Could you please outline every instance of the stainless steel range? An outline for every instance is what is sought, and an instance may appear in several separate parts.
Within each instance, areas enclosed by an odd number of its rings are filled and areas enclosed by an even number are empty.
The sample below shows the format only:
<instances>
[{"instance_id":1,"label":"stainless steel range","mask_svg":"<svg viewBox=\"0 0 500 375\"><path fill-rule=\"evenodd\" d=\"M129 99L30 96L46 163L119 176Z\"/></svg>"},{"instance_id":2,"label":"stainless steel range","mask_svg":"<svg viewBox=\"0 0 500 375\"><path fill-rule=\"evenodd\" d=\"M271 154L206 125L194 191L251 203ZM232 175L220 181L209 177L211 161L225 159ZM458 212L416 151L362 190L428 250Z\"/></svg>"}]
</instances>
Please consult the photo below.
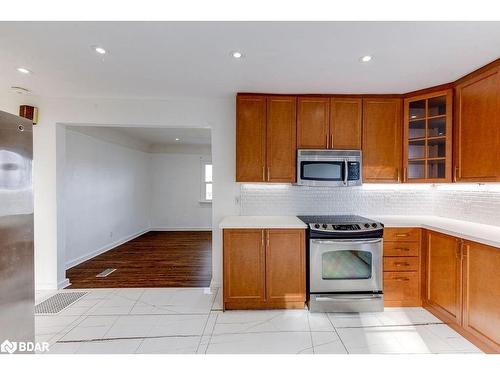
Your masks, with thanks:
<instances>
[{"instance_id":1,"label":"stainless steel range","mask_svg":"<svg viewBox=\"0 0 500 375\"><path fill-rule=\"evenodd\" d=\"M308 278L310 302L309 307L312 312L356 312L383 311L383 276L382 272L383 250L383 224L360 216L335 216L298 216L309 227L308 234L309 241L308 250L309 273Z\"/></svg>"}]
</instances>

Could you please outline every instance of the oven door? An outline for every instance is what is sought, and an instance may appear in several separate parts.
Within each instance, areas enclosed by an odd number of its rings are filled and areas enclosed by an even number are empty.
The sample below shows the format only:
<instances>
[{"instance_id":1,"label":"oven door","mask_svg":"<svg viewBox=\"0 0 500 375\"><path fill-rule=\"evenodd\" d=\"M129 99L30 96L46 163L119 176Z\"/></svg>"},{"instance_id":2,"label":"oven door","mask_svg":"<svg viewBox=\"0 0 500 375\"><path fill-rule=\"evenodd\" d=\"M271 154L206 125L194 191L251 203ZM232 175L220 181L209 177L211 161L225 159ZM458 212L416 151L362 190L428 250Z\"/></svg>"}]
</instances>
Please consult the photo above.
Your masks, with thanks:
<instances>
[{"instance_id":1,"label":"oven door","mask_svg":"<svg viewBox=\"0 0 500 375\"><path fill-rule=\"evenodd\" d=\"M315 160L299 159L298 164L298 175L297 182L299 185L318 186L345 186L347 182L348 173L346 160L342 159L334 160Z\"/></svg>"},{"instance_id":2,"label":"oven door","mask_svg":"<svg viewBox=\"0 0 500 375\"><path fill-rule=\"evenodd\" d=\"M382 238L372 239L341 240L315 239L310 239L310 293L363 292L382 292Z\"/></svg>"}]
</instances>

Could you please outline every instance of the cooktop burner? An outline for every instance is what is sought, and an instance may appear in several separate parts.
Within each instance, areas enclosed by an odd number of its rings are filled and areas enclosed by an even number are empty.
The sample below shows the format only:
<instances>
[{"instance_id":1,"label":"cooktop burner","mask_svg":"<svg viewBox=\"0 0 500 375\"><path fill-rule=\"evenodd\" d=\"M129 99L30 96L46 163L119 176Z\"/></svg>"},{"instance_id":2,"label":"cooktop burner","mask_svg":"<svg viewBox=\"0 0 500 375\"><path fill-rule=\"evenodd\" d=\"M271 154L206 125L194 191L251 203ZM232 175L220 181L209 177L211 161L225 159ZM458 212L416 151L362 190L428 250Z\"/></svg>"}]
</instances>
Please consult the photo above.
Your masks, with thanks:
<instances>
[{"instance_id":1,"label":"cooktop burner","mask_svg":"<svg viewBox=\"0 0 500 375\"><path fill-rule=\"evenodd\" d=\"M355 233L379 231L383 229L383 224L364 217L353 215L320 215L316 216L298 216L298 218L308 225L310 230L317 233L323 232L324 233L330 233L353 232Z\"/></svg>"}]
</instances>

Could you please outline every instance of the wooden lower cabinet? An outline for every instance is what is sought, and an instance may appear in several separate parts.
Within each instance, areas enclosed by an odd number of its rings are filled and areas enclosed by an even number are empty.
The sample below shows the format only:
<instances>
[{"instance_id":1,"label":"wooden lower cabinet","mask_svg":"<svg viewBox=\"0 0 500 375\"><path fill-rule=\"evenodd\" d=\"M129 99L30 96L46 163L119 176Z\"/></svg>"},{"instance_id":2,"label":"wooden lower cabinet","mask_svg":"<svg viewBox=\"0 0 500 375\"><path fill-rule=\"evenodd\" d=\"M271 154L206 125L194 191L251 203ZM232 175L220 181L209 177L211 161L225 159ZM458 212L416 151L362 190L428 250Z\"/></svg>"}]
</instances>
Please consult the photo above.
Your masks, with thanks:
<instances>
[{"instance_id":1,"label":"wooden lower cabinet","mask_svg":"<svg viewBox=\"0 0 500 375\"><path fill-rule=\"evenodd\" d=\"M422 230L419 228L384 228L384 252L383 263L384 305L387 307L412 307L421 306L421 292L420 260L421 238Z\"/></svg>"},{"instance_id":2,"label":"wooden lower cabinet","mask_svg":"<svg viewBox=\"0 0 500 375\"><path fill-rule=\"evenodd\" d=\"M257 304L263 303L266 299L265 286L265 277L266 273L265 266L265 231L260 229L250 229L246 230L224 230L223 236L224 246L223 278L224 298L224 303Z\"/></svg>"},{"instance_id":3,"label":"wooden lower cabinet","mask_svg":"<svg viewBox=\"0 0 500 375\"><path fill-rule=\"evenodd\" d=\"M483 350L500 353L500 249L473 242L465 241L463 249L463 314L462 328L470 335L484 344Z\"/></svg>"},{"instance_id":4,"label":"wooden lower cabinet","mask_svg":"<svg viewBox=\"0 0 500 375\"><path fill-rule=\"evenodd\" d=\"M431 231L427 231L426 236L426 245L425 268L426 280L424 288L424 305L431 308L440 319L447 323L461 324L461 297L462 277L461 270L460 239L443 234Z\"/></svg>"},{"instance_id":5,"label":"wooden lower cabinet","mask_svg":"<svg viewBox=\"0 0 500 375\"><path fill-rule=\"evenodd\" d=\"M223 281L224 309L303 308L306 300L305 230L300 229L223 229Z\"/></svg>"},{"instance_id":6,"label":"wooden lower cabinet","mask_svg":"<svg viewBox=\"0 0 500 375\"><path fill-rule=\"evenodd\" d=\"M423 306L482 350L489 353L500 353L500 272L500 249L431 231L426 231L426 245L424 251L424 291Z\"/></svg>"}]
</instances>

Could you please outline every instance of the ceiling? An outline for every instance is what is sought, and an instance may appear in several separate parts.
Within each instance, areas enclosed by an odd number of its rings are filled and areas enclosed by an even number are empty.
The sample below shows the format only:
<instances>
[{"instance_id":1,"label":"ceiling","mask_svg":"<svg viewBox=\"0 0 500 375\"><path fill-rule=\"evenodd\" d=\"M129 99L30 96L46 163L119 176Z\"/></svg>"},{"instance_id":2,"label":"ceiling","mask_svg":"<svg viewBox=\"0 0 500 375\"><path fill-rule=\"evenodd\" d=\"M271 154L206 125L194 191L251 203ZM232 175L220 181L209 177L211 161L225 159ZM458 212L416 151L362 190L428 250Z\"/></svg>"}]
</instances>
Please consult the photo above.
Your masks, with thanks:
<instances>
[{"instance_id":1,"label":"ceiling","mask_svg":"<svg viewBox=\"0 0 500 375\"><path fill-rule=\"evenodd\" d=\"M31 90L34 95L53 97L124 97L132 98L201 97L228 97L237 92L312 93L401 93L452 81L500 56L500 22L180 22L0 22L0 92L8 92L11 86L21 86ZM92 50L93 45L103 46L109 52L102 57ZM245 57L237 61L230 54L235 50L243 52ZM368 63L359 63L359 57L372 54L373 60ZM34 74L24 75L15 70L21 66L30 69Z\"/></svg>"},{"instance_id":2,"label":"ceiling","mask_svg":"<svg viewBox=\"0 0 500 375\"><path fill-rule=\"evenodd\" d=\"M111 129L118 131L128 136L149 144L178 144L201 145L211 145L211 134L210 129L196 128L159 128L125 127L112 127Z\"/></svg>"}]
</instances>

